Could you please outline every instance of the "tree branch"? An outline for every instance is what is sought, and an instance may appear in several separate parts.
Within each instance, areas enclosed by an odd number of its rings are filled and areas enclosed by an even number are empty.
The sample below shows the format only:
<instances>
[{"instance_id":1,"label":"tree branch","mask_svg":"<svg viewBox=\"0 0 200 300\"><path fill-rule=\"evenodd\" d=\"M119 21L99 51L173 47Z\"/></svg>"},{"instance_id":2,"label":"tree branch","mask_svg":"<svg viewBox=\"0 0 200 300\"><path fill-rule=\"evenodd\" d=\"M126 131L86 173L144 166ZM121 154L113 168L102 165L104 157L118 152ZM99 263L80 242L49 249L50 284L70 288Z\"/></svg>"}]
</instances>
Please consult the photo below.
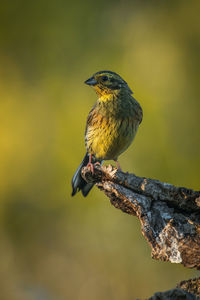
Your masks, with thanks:
<instances>
[{"instance_id":1,"label":"tree branch","mask_svg":"<svg viewBox=\"0 0 200 300\"><path fill-rule=\"evenodd\" d=\"M151 297L147 300L184 300L196 300L200 299L200 278L195 278L189 280L180 282L176 287L176 288L166 291L162 292L157 292Z\"/></svg>"},{"instance_id":2,"label":"tree branch","mask_svg":"<svg viewBox=\"0 0 200 300\"><path fill-rule=\"evenodd\" d=\"M161 182L157 180L137 176L133 174L124 173L111 166L101 166L95 165L94 174L86 167L82 169L82 175L86 181L96 183L99 189L103 190L110 199L111 204L125 212L132 215L137 216L140 221L143 235L150 245L152 250L152 257L157 260L168 261L172 263L180 263L187 267L200 269L200 192L182 187L176 187L170 184Z\"/></svg>"}]
</instances>

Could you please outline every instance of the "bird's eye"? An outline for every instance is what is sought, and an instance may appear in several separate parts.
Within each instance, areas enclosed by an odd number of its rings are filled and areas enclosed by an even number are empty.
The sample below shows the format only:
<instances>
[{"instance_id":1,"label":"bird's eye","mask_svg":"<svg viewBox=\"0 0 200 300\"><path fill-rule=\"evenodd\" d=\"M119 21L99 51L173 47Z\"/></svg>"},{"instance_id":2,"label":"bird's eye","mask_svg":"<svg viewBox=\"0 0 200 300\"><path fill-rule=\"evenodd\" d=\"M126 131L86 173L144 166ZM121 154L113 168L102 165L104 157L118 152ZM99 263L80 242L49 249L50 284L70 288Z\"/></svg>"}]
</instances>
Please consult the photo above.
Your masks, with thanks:
<instances>
[{"instance_id":1,"label":"bird's eye","mask_svg":"<svg viewBox=\"0 0 200 300\"><path fill-rule=\"evenodd\" d=\"M104 81L104 82L108 80L108 76L102 76L102 81Z\"/></svg>"}]
</instances>

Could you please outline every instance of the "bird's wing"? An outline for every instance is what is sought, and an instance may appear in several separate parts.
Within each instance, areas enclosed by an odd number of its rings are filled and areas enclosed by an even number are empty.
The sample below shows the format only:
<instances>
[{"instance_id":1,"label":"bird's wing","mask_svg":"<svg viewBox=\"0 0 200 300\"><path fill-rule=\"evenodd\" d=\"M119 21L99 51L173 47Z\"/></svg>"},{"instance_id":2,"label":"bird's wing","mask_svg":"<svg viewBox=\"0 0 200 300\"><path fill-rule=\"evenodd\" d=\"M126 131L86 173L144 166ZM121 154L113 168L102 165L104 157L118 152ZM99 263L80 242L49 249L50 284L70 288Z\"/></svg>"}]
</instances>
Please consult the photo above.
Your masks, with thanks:
<instances>
[{"instance_id":1,"label":"bird's wing","mask_svg":"<svg viewBox=\"0 0 200 300\"><path fill-rule=\"evenodd\" d=\"M88 127L90 127L92 125L92 121L94 117L95 113L95 111L96 103L92 108L88 115L86 123L85 133L85 137L87 135Z\"/></svg>"},{"instance_id":2,"label":"bird's wing","mask_svg":"<svg viewBox=\"0 0 200 300\"><path fill-rule=\"evenodd\" d=\"M132 97L134 101L134 107L133 105L134 109L135 117L136 117L139 123L139 125L142 121L143 117L143 112L142 108L135 98Z\"/></svg>"},{"instance_id":3,"label":"bird's wing","mask_svg":"<svg viewBox=\"0 0 200 300\"><path fill-rule=\"evenodd\" d=\"M99 118L96 108L96 102L95 104L89 113L87 119L86 123L85 136L85 143L86 147L88 150L89 152L88 146L88 142L91 138L92 136L93 138L93 133L95 129L96 127L97 129L97 125Z\"/></svg>"}]
</instances>

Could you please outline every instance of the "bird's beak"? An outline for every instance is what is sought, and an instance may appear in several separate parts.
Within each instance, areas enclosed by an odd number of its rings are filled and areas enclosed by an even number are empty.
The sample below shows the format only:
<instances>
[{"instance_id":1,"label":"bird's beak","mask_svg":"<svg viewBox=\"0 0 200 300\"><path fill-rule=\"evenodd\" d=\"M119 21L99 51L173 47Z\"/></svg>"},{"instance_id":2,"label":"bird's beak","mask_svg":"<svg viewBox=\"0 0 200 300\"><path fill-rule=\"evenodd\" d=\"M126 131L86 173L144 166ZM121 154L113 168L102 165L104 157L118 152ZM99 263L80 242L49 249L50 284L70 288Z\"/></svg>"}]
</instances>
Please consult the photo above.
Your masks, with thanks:
<instances>
[{"instance_id":1,"label":"bird's beak","mask_svg":"<svg viewBox=\"0 0 200 300\"><path fill-rule=\"evenodd\" d=\"M93 76L91 77L84 82L85 84L93 86L97 84L97 81Z\"/></svg>"}]
</instances>

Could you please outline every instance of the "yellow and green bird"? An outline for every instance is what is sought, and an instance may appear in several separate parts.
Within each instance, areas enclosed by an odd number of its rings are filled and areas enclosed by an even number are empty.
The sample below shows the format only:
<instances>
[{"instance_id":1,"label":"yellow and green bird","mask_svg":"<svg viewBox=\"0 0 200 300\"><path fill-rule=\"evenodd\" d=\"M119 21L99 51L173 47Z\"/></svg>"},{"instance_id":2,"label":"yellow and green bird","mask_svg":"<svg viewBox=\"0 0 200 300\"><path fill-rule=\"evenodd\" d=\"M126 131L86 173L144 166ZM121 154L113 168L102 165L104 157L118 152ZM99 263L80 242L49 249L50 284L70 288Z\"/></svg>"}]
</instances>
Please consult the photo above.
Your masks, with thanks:
<instances>
[{"instance_id":1,"label":"yellow and green bird","mask_svg":"<svg viewBox=\"0 0 200 300\"><path fill-rule=\"evenodd\" d=\"M105 160L115 160L119 169L118 157L129 147L133 140L137 131L138 127L142 120L143 116L142 108L132 95L133 93L126 82L117 73L110 71L101 71L96 73L84 83L93 87L98 96L97 101L90 112L87 119L85 134L85 143L87 152L83 160L72 178L72 196L81 189L83 196L87 196L94 184L92 183L88 183L81 177L81 170L83 166L90 166L93 172L93 164L97 162L101 163Z\"/></svg>"}]
</instances>

